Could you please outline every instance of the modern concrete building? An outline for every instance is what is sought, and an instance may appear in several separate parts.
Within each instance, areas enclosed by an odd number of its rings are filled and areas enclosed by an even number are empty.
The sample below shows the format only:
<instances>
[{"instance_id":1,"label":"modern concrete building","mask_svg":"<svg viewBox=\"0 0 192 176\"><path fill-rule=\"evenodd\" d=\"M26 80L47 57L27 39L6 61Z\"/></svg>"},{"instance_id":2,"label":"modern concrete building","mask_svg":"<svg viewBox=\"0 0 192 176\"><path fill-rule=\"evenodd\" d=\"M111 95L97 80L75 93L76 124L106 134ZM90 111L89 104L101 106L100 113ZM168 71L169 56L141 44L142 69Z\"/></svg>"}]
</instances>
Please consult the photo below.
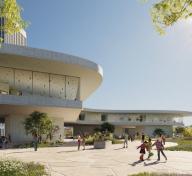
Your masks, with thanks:
<instances>
[{"instance_id":1,"label":"modern concrete building","mask_svg":"<svg viewBox=\"0 0 192 176\"><path fill-rule=\"evenodd\" d=\"M23 30L12 35L4 33L5 31L0 30L0 36L3 40L3 43L0 48L0 136L11 136L12 142L18 143L31 141L33 136L27 136L25 132L23 123L26 117L34 111L38 111L46 113L52 118L54 123L60 127L60 131L54 137L58 139L60 135L64 137L64 130L63 125L69 129L73 129L73 135L85 132L93 132L94 128L98 127L104 122L108 122L115 125L115 135L119 136L126 132L132 134L144 132L149 135L153 134L154 129L159 128L163 129L168 135L172 135L172 126L184 125L173 120L176 118L191 115L191 112L173 111L126 111L104 110L100 110L84 109L82 112L82 102L90 96L100 85L102 81L103 73L102 68L95 63L78 57L61 53L46 50L27 47L27 39L26 32ZM5 24L4 18L0 18L0 27Z\"/></svg>"},{"instance_id":2,"label":"modern concrete building","mask_svg":"<svg viewBox=\"0 0 192 176\"><path fill-rule=\"evenodd\" d=\"M31 141L31 136L26 135L23 124L25 118L29 116L34 110L46 113L53 119L54 123L60 127L60 130L57 135L56 138L61 134L63 137L64 131L63 126L64 122L71 122L76 121L82 109L82 102L87 98L96 90L101 83L103 75L102 68L98 65L90 61L78 57L56 52L21 46L3 44L0 50L0 127L1 135L10 135L13 142L24 142Z\"/></svg>"},{"instance_id":3,"label":"modern concrete building","mask_svg":"<svg viewBox=\"0 0 192 176\"><path fill-rule=\"evenodd\" d=\"M25 30L21 29L20 32L19 32L12 34L11 35L6 33L5 31L1 30L0 31L0 38L3 39L3 43L16 45L25 46L27 45L27 36ZM3 25L4 27L5 21L5 19L4 18L0 18L0 30Z\"/></svg>"},{"instance_id":4,"label":"modern concrete building","mask_svg":"<svg viewBox=\"0 0 192 176\"><path fill-rule=\"evenodd\" d=\"M80 133L93 133L95 128L99 128L102 123L107 122L114 125L115 126L115 130L114 134L117 136L120 136L125 133L129 133L131 135L136 135L134 134L139 133L141 134L143 132L148 135L153 136L153 133L155 129L159 128L163 130L168 136L172 136L173 132L173 126L183 126L182 117L188 116L192 116L192 112L178 111L174 111L152 110L133 110L135 111L127 110L104 110L88 109L84 109L79 116L78 120L75 122L65 123L65 128L69 130L70 128L73 133L73 135L76 135Z\"/></svg>"}]
</instances>

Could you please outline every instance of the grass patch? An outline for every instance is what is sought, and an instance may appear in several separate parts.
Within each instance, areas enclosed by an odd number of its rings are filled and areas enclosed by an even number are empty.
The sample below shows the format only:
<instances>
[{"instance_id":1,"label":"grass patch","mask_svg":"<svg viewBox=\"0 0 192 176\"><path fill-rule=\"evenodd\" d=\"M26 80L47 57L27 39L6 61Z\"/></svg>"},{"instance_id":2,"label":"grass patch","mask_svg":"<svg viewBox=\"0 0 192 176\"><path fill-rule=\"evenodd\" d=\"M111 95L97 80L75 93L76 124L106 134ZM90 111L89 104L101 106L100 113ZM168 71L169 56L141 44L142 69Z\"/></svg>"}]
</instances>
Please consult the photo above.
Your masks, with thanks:
<instances>
[{"instance_id":1,"label":"grass patch","mask_svg":"<svg viewBox=\"0 0 192 176\"><path fill-rule=\"evenodd\" d=\"M153 173L143 172L144 173L132 174L127 176L188 176L186 174L182 174L168 173L155 173L151 172Z\"/></svg>"},{"instance_id":2,"label":"grass patch","mask_svg":"<svg viewBox=\"0 0 192 176\"><path fill-rule=\"evenodd\" d=\"M5 159L1 159L3 160L0 160L0 175L3 176L46 176L50 175L46 172L46 170L44 166L40 164L36 164L32 162L28 163L21 162L21 161Z\"/></svg>"},{"instance_id":3,"label":"grass patch","mask_svg":"<svg viewBox=\"0 0 192 176\"><path fill-rule=\"evenodd\" d=\"M166 150L175 151L187 151L192 152L192 139L187 139L178 138L174 139L170 139L166 141L171 142L175 142L179 145L171 147L167 147Z\"/></svg>"}]
</instances>

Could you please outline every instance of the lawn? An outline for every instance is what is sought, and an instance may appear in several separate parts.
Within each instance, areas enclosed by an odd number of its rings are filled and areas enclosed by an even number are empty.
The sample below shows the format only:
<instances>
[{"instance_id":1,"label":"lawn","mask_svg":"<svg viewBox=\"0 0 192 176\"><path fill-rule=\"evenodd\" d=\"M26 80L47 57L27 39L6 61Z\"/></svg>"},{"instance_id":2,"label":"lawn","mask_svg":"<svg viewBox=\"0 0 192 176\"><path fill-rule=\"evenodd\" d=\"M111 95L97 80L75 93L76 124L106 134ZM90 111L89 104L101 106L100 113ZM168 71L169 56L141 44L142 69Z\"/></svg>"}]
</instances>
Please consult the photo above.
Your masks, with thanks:
<instances>
[{"instance_id":1,"label":"lawn","mask_svg":"<svg viewBox=\"0 0 192 176\"><path fill-rule=\"evenodd\" d=\"M175 142L179 145L171 147L167 147L166 150L175 151L188 151L192 152L192 139L185 139L178 138L174 139L169 139L166 141L171 142Z\"/></svg>"}]
</instances>

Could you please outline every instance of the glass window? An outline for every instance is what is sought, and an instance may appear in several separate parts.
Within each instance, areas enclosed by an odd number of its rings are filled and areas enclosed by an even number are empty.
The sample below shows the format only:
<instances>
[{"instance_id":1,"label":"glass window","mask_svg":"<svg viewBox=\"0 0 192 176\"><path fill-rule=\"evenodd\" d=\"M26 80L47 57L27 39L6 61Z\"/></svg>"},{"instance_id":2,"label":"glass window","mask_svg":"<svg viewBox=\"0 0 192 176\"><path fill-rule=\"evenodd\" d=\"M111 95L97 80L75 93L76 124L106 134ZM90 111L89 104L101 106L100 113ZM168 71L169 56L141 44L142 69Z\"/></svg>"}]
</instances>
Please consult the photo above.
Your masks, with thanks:
<instances>
[{"instance_id":1,"label":"glass window","mask_svg":"<svg viewBox=\"0 0 192 176\"><path fill-rule=\"evenodd\" d=\"M79 120L83 121L84 119L85 121L85 114L80 114L79 116Z\"/></svg>"},{"instance_id":2,"label":"glass window","mask_svg":"<svg viewBox=\"0 0 192 176\"><path fill-rule=\"evenodd\" d=\"M102 114L101 117L101 121L107 121L107 114Z\"/></svg>"}]
</instances>

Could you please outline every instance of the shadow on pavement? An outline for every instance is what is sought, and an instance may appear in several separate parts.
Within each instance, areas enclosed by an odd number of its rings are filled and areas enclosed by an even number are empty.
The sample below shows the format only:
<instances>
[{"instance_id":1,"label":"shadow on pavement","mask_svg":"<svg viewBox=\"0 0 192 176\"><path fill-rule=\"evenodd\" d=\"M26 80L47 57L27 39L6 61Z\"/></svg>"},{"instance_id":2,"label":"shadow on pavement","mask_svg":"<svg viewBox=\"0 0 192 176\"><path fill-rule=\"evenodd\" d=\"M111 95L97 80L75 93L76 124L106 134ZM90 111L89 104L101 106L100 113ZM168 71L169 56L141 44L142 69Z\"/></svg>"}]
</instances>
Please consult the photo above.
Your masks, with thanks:
<instances>
[{"instance_id":1,"label":"shadow on pavement","mask_svg":"<svg viewBox=\"0 0 192 176\"><path fill-rule=\"evenodd\" d=\"M142 163L144 161L139 160L137 161L136 161L131 164L128 165L135 166L138 164Z\"/></svg>"},{"instance_id":2,"label":"shadow on pavement","mask_svg":"<svg viewBox=\"0 0 192 176\"><path fill-rule=\"evenodd\" d=\"M144 166L148 166L155 165L161 163L166 163L166 161L162 162L158 161L156 161L148 163L144 162Z\"/></svg>"},{"instance_id":3,"label":"shadow on pavement","mask_svg":"<svg viewBox=\"0 0 192 176\"><path fill-rule=\"evenodd\" d=\"M60 151L56 153L68 153L77 152L81 152L77 150L72 150L70 151Z\"/></svg>"},{"instance_id":4,"label":"shadow on pavement","mask_svg":"<svg viewBox=\"0 0 192 176\"><path fill-rule=\"evenodd\" d=\"M33 151L24 151L12 152L6 153L6 155L19 153L29 153L34 152L35 153L34 149Z\"/></svg>"},{"instance_id":5,"label":"shadow on pavement","mask_svg":"<svg viewBox=\"0 0 192 176\"><path fill-rule=\"evenodd\" d=\"M123 147L122 147L121 148L113 149L116 150L127 149Z\"/></svg>"}]
</instances>

